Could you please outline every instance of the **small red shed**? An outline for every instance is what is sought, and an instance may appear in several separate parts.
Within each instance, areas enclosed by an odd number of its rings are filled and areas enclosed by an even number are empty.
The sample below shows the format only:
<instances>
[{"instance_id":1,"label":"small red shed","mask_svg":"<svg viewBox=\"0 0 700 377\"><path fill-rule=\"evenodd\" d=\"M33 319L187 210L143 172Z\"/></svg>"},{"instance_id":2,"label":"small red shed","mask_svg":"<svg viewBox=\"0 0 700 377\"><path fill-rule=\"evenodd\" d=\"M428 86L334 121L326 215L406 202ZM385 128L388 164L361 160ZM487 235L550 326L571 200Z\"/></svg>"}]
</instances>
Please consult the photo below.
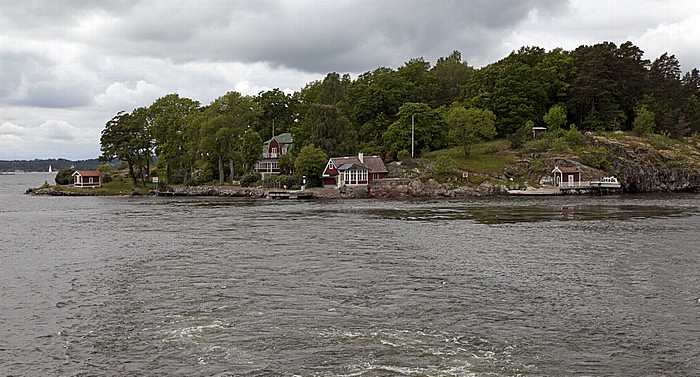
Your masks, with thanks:
<instances>
[{"instance_id":1,"label":"small red shed","mask_svg":"<svg viewBox=\"0 0 700 377\"><path fill-rule=\"evenodd\" d=\"M580 185L582 181L582 173L581 169L577 166L566 166L558 167L556 165L553 171L552 170L554 183L558 187L575 187Z\"/></svg>"},{"instance_id":2,"label":"small red shed","mask_svg":"<svg viewBox=\"0 0 700 377\"><path fill-rule=\"evenodd\" d=\"M78 170L73 173L74 183L74 187L79 188L97 188L101 187L101 173L97 171L91 170Z\"/></svg>"}]
</instances>

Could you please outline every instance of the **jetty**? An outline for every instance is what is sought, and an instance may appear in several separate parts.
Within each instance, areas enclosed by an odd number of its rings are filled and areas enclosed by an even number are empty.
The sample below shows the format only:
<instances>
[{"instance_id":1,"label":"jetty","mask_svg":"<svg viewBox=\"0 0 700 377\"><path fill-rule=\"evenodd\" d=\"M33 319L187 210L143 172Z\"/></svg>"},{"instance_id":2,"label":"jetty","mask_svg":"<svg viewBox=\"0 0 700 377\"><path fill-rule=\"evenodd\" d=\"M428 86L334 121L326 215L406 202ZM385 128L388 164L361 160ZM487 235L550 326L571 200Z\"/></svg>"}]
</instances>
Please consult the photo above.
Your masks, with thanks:
<instances>
[{"instance_id":1,"label":"jetty","mask_svg":"<svg viewBox=\"0 0 700 377\"><path fill-rule=\"evenodd\" d=\"M270 191L267 193L267 197L273 199L313 199L314 197L313 192L308 191L294 190L285 190L281 191Z\"/></svg>"},{"instance_id":2,"label":"jetty","mask_svg":"<svg viewBox=\"0 0 700 377\"><path fill-rule=\"evenodd\" d=\"M557 186L545 186L541 188L536 188L528 187L524 190L508 190L509 195L533 196L536 195L562 195L572 193L586 192L589 191L598 192L601 194L605 193L616 192L621 189L621 185L615 177L605 177L598 181L560 181Z\"/></svg>"}]
</instances>

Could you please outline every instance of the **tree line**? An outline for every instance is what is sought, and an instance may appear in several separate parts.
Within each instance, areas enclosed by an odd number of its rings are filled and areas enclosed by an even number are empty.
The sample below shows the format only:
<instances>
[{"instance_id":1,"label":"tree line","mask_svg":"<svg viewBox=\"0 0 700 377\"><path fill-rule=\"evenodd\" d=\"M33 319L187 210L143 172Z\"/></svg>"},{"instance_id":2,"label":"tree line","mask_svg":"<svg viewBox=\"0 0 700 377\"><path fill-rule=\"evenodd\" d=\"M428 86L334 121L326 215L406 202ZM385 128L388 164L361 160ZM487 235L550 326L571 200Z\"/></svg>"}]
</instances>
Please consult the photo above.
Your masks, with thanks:
<instances>
[{"instance_id":1,"label":"tree line","mask_svg":"<svg viewBox=\"0 0 700 377\"><path fill-rule=\"evenodd\" d=\"M355 154L359 151L392 159L453 146L462 146L466 156L474 143L494 137L509 137L517 148L517 138L527 134L528 127L541 126L597 131L631 131L663 133L678 139L700 131L700 74L696 68L683 74L676 56L664 54L652 61L643 58L643 51L629 41L619 45L606 42L589 46L585 44L571 51L525 47L492 64L477 69L462 60L459 50L438 59L434 66L420 58L412 59L396 69L382 67L363 73L353 80L348 74L328 73L324 79L309 83L291 95L275 89L251 97L230 91L204 107L197 101L172 94L162 97L149 106L118 114L106 124L101 140L103 160L118 158L127 163L134 185L144 184L155 155L159 174L168 183L214 180L231 181L250 172L261 153L262 141L287 130L293 134L295 147L289 157L281 162L286 171L294 170L296 159L301 157L298 168L308 165L309 155L314 162L329 157Z\"/></svg>"}]
</instances>

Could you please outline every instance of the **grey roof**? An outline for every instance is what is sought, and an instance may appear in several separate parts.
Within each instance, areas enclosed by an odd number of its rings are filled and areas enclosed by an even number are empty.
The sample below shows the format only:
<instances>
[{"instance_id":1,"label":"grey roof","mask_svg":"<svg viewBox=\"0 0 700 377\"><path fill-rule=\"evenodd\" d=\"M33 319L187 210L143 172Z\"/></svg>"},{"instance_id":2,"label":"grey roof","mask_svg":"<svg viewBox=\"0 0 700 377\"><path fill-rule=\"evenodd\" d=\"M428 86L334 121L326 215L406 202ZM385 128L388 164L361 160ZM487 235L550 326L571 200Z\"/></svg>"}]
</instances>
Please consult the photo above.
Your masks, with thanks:
<instances>
[{"instance_id":1,"label":"grey roof","mask_svg":"<svg viewBox=\"0 0 700 377\"><path fill-rule=\"evenodd\" d=\"M358 164L347 163L342 165L337 168L338 171L345 171L353 169L358 170L370 170L366 167Z\"/></svg>"},{"instance_id":2,"label":"grey roof","mask_svg":"<svg viewBox=\"0 0 700 377\"><path fill-rule=\"evenodd\" d=\"M365 167L369 170L370 173L389 173L383 161L380 157L376 156L364 156L361 163L357 155L352 157L337 157L329 159L336 167L340 167L346 164L354 164Z\"/></svg>"}]
</instances>

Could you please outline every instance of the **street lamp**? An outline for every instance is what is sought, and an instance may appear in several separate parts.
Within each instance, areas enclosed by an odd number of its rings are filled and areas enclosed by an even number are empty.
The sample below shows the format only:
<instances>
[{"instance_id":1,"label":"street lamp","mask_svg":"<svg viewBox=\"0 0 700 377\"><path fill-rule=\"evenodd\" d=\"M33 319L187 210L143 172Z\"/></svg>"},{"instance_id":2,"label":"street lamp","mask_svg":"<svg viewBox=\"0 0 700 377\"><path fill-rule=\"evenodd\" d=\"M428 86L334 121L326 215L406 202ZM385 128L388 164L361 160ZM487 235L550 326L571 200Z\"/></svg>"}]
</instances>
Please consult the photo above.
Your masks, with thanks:
<instances>
[{"instance_id":1,"label":"street lamp","mask_svg":"<svg viewBox=\"0 0 700 377\"><path fill-rule=\"evenodd\" d=\"M415 114L412 114L411 131L411 157L414 158L414 118Z\"/></svg>"}]
</instances>

